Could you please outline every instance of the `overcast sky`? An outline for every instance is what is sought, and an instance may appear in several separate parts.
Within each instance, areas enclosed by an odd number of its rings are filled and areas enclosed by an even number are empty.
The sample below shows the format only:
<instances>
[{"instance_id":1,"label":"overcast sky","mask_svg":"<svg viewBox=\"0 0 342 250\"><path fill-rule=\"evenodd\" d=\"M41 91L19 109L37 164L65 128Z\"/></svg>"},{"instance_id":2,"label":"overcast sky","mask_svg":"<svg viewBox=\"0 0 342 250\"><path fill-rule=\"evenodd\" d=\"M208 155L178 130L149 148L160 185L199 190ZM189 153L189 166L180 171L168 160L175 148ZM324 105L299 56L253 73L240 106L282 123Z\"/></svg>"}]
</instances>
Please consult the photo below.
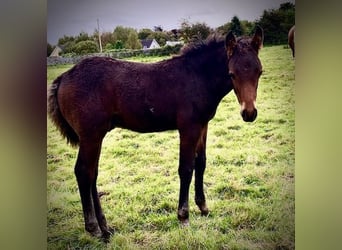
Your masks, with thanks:
<instances>
[{"instance_id":1,"label":"overcast sky","mask_svg":"<svg viewBox=\"0 0 342 250\"><path fill-rule=\"evenodd\" d=\"M101 32L108 31L113 32L116 26L132 27L138 30L142 28L148 28L152 29L156 26L160 26L165 30L169 30L179 28L182 21L187 18L191 23L198 22L204 22L211 27L215 28L230 21L234 15L238 16L240 20L245 20L254 21L260 17L264 10L279 8L280 4L286 2L296 3L294 0L206 0L208 1L198 0L137 0L48 0L47 25L47 41L53 45L57 45L58 39L66 35L76 36L82 31L92 34L97 27L97 19L99 19L100 28Z\"/></svg>"}]
</instances>

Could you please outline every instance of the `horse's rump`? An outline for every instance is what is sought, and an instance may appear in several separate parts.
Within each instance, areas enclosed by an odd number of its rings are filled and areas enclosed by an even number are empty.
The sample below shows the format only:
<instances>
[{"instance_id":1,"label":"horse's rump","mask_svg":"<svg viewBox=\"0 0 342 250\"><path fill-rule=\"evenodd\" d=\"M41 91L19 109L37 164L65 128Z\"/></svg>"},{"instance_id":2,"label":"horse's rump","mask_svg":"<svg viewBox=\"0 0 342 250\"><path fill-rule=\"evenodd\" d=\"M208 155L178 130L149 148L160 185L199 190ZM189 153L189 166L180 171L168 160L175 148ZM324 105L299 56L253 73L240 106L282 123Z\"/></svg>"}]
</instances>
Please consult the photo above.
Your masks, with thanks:
<instances>
[{"instance_id":1,"label":"horse's rump","mask_svg":"<svg viewBox=\"0 0 342 250\"><path fill-rule=\"evenodd\" d=\"M62 135L62 136L66 138L68 143L69 143L73 146L77 146L79 142L79 139L77 134L76 133L65 119L62 114L59 107L58 102L58 91L63 75L62 75L55 79L54 81L50 87L49 89L48 96L48 113L51 119L56 126L59 130Z\"/></svg>"}]
</instances>

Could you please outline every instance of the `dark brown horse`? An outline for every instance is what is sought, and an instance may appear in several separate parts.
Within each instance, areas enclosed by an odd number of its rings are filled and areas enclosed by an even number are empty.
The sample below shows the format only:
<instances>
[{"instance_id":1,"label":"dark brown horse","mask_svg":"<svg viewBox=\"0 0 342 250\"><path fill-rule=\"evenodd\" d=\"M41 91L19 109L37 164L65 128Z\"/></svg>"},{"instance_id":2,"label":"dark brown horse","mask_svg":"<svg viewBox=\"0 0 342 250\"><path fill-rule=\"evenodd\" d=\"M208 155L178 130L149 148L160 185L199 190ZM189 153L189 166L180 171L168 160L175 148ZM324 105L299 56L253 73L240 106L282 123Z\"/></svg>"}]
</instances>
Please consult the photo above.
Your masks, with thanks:
<instances>
[{"instance_id":1,"label":"dark brown horse","mask_svg":"<svg viewBox=\"0 0 342 250\"><path fill-rule=\"evenodd\" d=\"M293 59L295 56L295 26L296 25L292 26L288 33L288 43L292 51Z\"/></svg>"},{"instance_id":2,"label":"dark brown horse","mask_svg":"<svg viewBox=\"0 0 342 250\"><path fill-rule=\"evenodd\" d=\"M263 68L257 54L263 43L263 30L258 26L253 37L235 38L231 31L225 38L213 36L203 42L192 44L185 48L180 55L157 63L146 64L96 57L85 59L57 78L49 89L48 106L49 116L69 143L80 146L75 167L75 173L80 193L85 223L85 229L93 235L101 236L107 241L111 233L102 210L96 186L99 159L102 141L107 132L117 127L124 128L143 133L178 129L180 137L179 167L180 187L178 210L178 219L186 226L189 222L189 207L188 203L189 189L193 173L195 171L195 201L202 214L207 216L208 210L203 189L203 176L206 165L206 142L208 123L214 116L218 105L223 97L233 89L241 106L241 114L244 121L253 122L257 116L256 101L258 82Z\"/></svg>"}]
</instances>

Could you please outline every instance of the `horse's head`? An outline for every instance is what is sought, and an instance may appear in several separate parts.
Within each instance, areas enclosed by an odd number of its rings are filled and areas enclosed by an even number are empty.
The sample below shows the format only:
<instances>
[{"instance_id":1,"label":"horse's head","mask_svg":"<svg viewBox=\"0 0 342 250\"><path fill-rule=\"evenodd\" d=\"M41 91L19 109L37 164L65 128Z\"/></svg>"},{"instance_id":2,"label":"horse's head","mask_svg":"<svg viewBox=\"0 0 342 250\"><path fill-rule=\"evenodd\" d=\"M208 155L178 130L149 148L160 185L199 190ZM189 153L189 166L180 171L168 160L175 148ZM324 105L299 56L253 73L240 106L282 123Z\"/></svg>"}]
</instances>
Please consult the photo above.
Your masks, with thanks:
<instances>
[{"instance_id":1,"label":"horse's head","mask_svg":"<svg viewBox=\"0 0 342 250\"><path fill-rule=\"evenodd\" d=\"M262 47L263 39L263 30L257 25L254 36L250 38L245 37L236 39L231 30L227 35L225 41L226 48L228 59L228 63L229 75L232 81L234 91L241 106L241 116L245 122L253 122L257 116L257 110L255 105L257 94L258 81L262 71L262 66L258 56L258 50Z\"/></svg>"}]
</instances>

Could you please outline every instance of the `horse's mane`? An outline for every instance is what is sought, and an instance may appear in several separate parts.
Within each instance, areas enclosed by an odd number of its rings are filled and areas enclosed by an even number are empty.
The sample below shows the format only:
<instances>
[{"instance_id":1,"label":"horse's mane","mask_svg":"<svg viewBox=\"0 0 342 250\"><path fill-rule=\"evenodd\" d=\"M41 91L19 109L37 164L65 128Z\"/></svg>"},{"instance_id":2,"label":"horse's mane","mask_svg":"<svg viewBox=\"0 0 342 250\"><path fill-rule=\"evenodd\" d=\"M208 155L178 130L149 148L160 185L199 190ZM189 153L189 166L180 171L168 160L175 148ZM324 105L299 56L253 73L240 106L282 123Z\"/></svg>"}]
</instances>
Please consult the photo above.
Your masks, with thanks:
<instances>
[{"instance_id":1,"label":"horse's mane","mask_svg":"<svg viewBox=\"0 0 342 250\"><path fill-rule=\"evenodd\" d=\"M201 39L193 39L189 44L182 48L181 53L180 51L180 56L186 56L184 57L191 56L201 54L205 51L215 49L219 47L224 46L224 37L221 35L216 33L212 33L214 34L209 35L207 39L203 40Z\"/></svg>"}]
</instances>

